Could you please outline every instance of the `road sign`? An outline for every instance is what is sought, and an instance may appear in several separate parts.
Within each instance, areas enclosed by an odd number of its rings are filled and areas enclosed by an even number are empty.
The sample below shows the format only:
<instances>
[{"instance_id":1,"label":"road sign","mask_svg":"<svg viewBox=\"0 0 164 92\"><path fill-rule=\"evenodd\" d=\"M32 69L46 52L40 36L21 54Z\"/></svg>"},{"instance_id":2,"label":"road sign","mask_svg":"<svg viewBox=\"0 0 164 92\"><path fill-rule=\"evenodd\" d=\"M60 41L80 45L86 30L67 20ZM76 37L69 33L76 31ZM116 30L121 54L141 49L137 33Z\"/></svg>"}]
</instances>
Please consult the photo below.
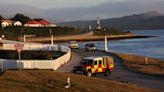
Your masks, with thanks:
<instances>
[{"instance_id":1,"label":"road sign","mask_svg":"<svg viewBox=\"0 0 164 92\"><path fill-rule=\"evenodd\" d=\"M18 53L19 53L23 50L24 44L16 43L18 44L14 44L14 46Z\"/></svg>"}]
</instances>

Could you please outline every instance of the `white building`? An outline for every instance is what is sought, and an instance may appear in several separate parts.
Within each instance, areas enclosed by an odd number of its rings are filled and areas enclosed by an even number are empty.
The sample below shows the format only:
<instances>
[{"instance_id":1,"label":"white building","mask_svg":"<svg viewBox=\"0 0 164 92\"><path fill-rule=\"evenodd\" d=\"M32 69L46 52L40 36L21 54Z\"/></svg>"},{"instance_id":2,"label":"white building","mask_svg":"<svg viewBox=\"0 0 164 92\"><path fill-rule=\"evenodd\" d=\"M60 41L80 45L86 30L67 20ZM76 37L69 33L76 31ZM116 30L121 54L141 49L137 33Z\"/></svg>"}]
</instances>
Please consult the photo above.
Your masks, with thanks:
<instances>
[{"instance_id":1,"label":"white building","mask_svg":"<svg viewBox=\"0 0 164 92\"><path fill-rule=\"evenodd\" d=\"M8 26L12 26L13 21L9 20L2 20L1 23L1 25L3 28Z\"/></svg>"},{"instance_id":2,"label":"white building","mask_svg":"<svg viewBox=\"0 0 164 92\"><path fill-rule=\"evenodd\" d=\"M24 26L29 27L57 27L57 25L55 24L50 23L44 20L37 21L33 20L30 21L25 24L24 25Z\"/></svg>"},{"instance_id":3,"label":"white building","mask_svg":"<svg viewBox=\"0 0 164 92\"><path fill-rule=\"evenodd\" d=\"M44 26L40 23L36 21L32 20L32 21L27 22L29 23L24 24L24 26L29 27L42 27Z\"/></svg>"},{"instance_id":4,"label":"white building","mask_svg":"<svg viewBox=\"0 0 164 92\"><path fill-rule=\"evenodd\" d=\"M9 20L2 20L1 23L2 28L9 26L22 26L22 23L19 21L14 21L16 22Z\"/></svg>"},{"instance_id":5,"label":"white building","mask_svg":"<svg viewBox=\"0 0 164 92\"><path fill-rule=\"evenodd\" d=\"M22 26L22 23L20 21L16 21L15 23L14 21L14 26Z\"/></svg>"}]
</instances>

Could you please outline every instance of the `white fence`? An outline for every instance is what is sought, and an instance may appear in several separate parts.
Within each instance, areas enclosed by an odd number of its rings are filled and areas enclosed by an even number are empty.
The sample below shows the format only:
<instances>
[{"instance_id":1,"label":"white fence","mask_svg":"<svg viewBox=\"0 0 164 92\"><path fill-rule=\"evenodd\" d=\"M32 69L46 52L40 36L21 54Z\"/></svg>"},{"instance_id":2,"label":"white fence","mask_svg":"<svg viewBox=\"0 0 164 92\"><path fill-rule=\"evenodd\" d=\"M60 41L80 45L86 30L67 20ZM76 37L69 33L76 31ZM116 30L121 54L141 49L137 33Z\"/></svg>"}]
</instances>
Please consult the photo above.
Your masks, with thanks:
<instances>
[{"instance_id":1,"label":"white fence","mask_svg":"<svg viewBox=\"0 0 164 92\"><path fill-rule=\"evenodd\" d=\"M70 48L62 46L54 45L44 44L46 45L40 44L24 44L24 46L23 50L28 50L43 51L60 51L65 52L67 53L62 56L54 60L21 60L19 63L19 60L14 60L4 59L0 59L0 64L3 65L3 68L8 69L15 69L19 68L24 69L51 69L56 70L62 65L68 62L71 56L71 52ZM14 44L3 44L3 48L1 49L6 50L15 50Z\"/></svg>"}]
</instances>

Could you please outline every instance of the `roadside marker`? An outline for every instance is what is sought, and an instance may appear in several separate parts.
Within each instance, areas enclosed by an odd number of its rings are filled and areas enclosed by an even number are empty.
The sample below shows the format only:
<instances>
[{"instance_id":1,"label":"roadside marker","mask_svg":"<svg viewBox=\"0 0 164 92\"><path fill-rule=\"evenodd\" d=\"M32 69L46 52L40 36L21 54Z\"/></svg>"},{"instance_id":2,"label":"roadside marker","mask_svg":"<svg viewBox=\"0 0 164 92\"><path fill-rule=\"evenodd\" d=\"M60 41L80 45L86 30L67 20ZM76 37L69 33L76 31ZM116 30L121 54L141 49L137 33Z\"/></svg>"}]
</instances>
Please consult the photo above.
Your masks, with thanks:
<instances>
[{"instance_id":1,"label":"roadside marker","mask_svg":"<svg viewBox=\"0 0 164 92\"><path fill-rule=\"evenodd\" d=\"M24 44L16 43L18 44L14 44L14 46L18 53L19 57L19 64L16 66L19 67L19 70L21 70L21 51L23 50Z\"/></svg>"}]
</instances>

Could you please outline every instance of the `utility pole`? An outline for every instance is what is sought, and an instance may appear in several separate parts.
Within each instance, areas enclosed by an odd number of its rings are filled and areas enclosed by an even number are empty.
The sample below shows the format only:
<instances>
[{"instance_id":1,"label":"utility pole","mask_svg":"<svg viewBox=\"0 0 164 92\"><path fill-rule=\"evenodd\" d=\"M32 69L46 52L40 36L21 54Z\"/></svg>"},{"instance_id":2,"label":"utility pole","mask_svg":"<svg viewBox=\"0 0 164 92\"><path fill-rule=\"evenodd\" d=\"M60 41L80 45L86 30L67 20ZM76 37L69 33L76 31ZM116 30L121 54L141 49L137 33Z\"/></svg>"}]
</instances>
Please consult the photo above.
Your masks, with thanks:
<instances>
[{"instance_id":1,"label":"utility pole","mask_svg":"<svg viewBox=\"0 0 164 92\"><path fill-rule=\"evenodd\" d=\"M107 36L105 36L105 52L108 52L108 45Z\"/></svg>"},{"instance_id":2,"label":"utility pole","mask_svg":"<svg viewBox=\"0 0 164 92\"><path fill-rule=\"evenodd\" d=\"M24 33L23 37L23 41L26 42L26 38Z\"/></svg>"},{"instance_id":3,"label":"utility pole","mask_svg":"<svg viewBox=\"0 0 164 92\"><path fill-rule=\"evenodd\" d=\"M54 44L53 39L54 41L53 36L51 29L50 28L50 32L51 40L51 45L53 45Z\"/></svg>"}]
</instances>

